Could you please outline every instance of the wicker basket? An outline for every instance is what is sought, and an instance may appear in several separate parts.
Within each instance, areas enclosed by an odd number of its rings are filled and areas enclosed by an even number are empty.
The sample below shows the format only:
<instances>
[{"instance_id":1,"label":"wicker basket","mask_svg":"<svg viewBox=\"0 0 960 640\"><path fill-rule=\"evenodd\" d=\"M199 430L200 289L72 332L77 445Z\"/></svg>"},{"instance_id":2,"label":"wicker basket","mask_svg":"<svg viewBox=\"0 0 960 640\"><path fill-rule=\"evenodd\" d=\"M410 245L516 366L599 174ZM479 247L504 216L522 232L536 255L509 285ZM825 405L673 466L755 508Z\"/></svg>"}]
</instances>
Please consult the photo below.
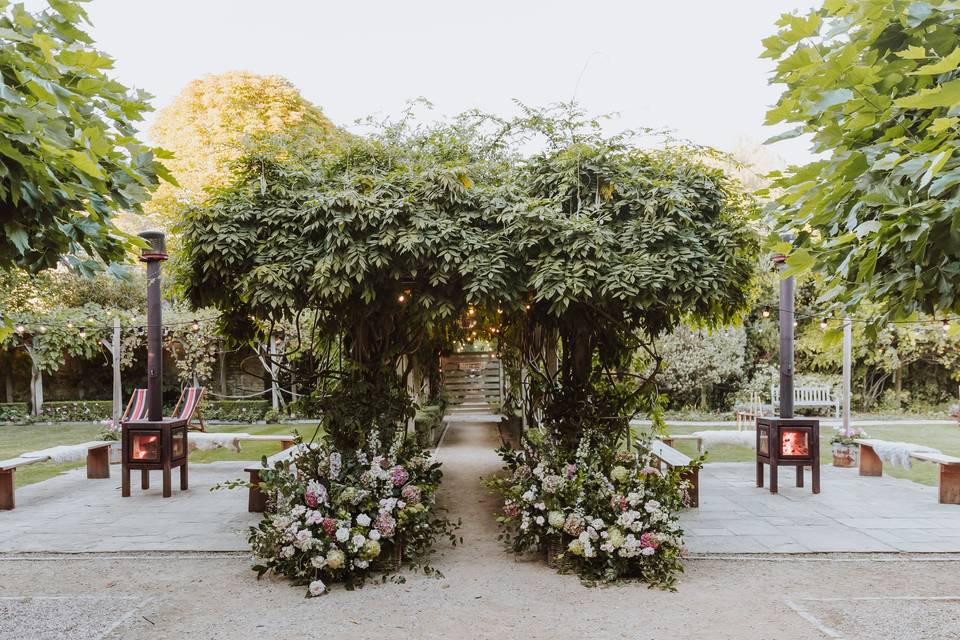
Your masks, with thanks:
<instances>
[{"instance_id":1,"label":"wicker basket","mask_svg":"<svg viewBox=\"0 0 960 640\"><path fill-rule=\"evenodd\" d=\"M545 546L545 558L548 566L554 568L558 568L562 559L561 557L566 549L565 539L561 536L552 536L547 539Z\"/></svg>"}]
</instances>

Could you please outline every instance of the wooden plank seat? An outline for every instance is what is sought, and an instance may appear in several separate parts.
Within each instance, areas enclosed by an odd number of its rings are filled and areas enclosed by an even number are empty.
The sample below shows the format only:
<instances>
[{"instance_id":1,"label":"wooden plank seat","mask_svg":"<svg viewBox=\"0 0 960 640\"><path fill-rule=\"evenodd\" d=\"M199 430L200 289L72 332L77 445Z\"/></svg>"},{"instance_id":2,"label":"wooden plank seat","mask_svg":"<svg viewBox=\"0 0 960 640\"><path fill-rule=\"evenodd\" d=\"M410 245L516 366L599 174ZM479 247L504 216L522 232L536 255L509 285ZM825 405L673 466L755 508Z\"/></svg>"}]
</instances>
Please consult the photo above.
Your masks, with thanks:
<instances>
[{"instance_id":1,"label":"wooden plank seat","mask_svg":"<svg viewBox=\"0 0 960 640\"><path fill-rule=\"evenodd\" d=\"M52 456L42 451L23 453L16 458L0 461L0 510L12 510L15 506L15 472L17 468L52 460ZM84 443L68 446L73 449L86 449L86 474L88 479L101 479L110 477L109 463L110 451L113 441L91 441Z\"/></svg>"},{"instance_id":2,"label":"wooden plank seat","mask_svg":"<svg viewBox=\"0 0 960 640\"><path fill-rule=\"evenodd\" d=\"M668 445L664 441L654 439L650 446L650 450L654 457L669 468L681 469L681 478L689 482L690 486L686 491L686 503L691 507L696 509L699 505L699 469L691 465L692 459L681 452Z\"/></svg>"},{"instance_id":3,"label":"wooden plank seat","mask_svg":"<svg viewBox=\"0 0 960 640\"><path fill-rule=\"evenodd\" d=\"M267 458L265 466L262 462L250 465L244 468L244 472L249 474L248 509L249 512L260 513L266 511L268 502L267 497L261 490L259 485L260 481L260 473L265 470L272 470L278 461L289 461L300 449L296 447L287 447L279 452Z\"/></svg>"},{"instance_id":4,"label":"wooden plank seat","mask_svg":"<svg viewBox=\"0 0 960 640\"><path fill-rule=\"evenodd\" d=\"M960 458L940 453L918 451L909 453L910 458L939 465L939 504L960 504ZM859 445L859 475L871 477L882 476L883 462L875 450L878 445L882 445L886 441L874 439L856 439L855 443Z\"/></svg>"},{"instance_id":5,"label":"wooden plank seat","mask_svg":"<svg viewBox=\"0 0 960 640\"><path fill-rule=\"evenodd\" d=\"M836 417L840 417L840 400L839 395L834 393L830 385L813 385L794 388L794 398L793 402L795 408L832 408ZM771 405L775 408L780 406L780 390L778 385L771 385Z\"/></svg>"}]
</instances>

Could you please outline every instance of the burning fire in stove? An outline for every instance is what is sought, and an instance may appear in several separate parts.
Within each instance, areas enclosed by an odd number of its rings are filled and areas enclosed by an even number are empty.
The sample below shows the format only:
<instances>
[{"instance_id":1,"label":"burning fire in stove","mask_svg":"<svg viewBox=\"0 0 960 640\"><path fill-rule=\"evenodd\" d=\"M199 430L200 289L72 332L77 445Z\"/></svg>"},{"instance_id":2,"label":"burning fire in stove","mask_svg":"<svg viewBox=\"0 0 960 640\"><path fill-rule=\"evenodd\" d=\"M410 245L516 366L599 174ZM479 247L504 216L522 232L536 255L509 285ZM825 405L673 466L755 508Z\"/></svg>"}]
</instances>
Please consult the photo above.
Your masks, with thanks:
<instances>
[{"instance_id":1,"label":"burning fire in stove","mask_svg":"<svg viewBox=\"0 0 960 640\"><path fill-rule=\"evenodd\" d=\"M783 430L781 433L781 455L788 456L801 456L805 457L809 455L808 431L792 430Z\"/></svg>"}]
</instances>

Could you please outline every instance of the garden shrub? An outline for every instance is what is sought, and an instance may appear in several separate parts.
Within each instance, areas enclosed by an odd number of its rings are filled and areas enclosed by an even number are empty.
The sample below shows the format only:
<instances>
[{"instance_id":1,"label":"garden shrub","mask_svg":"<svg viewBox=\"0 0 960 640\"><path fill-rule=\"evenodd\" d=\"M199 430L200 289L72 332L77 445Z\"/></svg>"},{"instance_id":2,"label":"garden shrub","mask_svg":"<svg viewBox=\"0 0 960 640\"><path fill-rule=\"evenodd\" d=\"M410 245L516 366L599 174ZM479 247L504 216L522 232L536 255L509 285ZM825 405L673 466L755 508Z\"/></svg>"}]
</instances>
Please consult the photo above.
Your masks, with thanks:
<instances>
[{"instance_id":1,"label":"garden shrub","mask_svg":"<svg viewBox=\"0 0 960 640\"><path fill-rule=\"evenodd\" d=\"M35 420L45 422L88 422L101 421L112 417L113 405L112 400L94 400L92 401L53 401L43 403L40 414Z\"/></svg>"},{"instance_id":2,"label":"garden shrub","mask_svg":"<svg viewBox=\"0 0 960 640\"><path fill-rule=\"evenodd\" d=\"M416 414L414 420L417 442L419 446L426 448L435 446L440 434L442 424L443 408L440 404L423 405Z\"/></svg>"},{"instance_id":3,"label":"garden shrub","mask_svg":"<svg viewBox=\"0 0 960 640\"><path fill-rule=\"evenodd\" d=\"M0 422L18 422L25 421L28 416L28 407L27 403L16 403L0 403Z\"/></svg>"},{"instance_id":4,"label":"garden shrub","mask_svg":"<svg viewBox=\"0 0 960 640\"><path fill-rule=\"evenodd\" d=\"M203 401L201 410L205 420L211 420L229 422L255 422L263 419L270 407L270 402L265 400L251 400L211 401Z\"/></svg>"}]
</instances>

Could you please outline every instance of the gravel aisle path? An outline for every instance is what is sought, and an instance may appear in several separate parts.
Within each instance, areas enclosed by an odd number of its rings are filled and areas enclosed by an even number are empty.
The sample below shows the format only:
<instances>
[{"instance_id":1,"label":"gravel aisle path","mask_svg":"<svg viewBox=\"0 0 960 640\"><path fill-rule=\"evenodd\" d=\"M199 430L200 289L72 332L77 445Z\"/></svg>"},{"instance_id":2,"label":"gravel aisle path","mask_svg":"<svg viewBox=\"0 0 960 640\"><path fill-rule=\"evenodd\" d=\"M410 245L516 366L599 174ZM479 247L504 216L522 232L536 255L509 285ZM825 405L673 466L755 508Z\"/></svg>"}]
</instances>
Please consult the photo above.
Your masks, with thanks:
<instances>
[{"instance_id":1,"label":"gravel aisle path","mask_svg":"<svg viewBox=\"0 0 960 640\"><path fill-rule=\"evenodd\" d=\"M382 639L486 638L507 639L750 639L883 638L887 640L958 637L960 633L958 563L956 555L941 558L810 556L797 559L775 558L691 559L677 593L652 590L635 583L587 589L573 576L558 576L537 559L513 559L496 541L495 501L480 485L480 477L499 470L496 426L490 423L453 423L438 454L446 470L442 498L454 518L462 518L463 547L443 547L433 563L446 575L442 580L407 574L405 584L370 585L352 593L337 587L324 598L304 599L302 590L277 579L256 580L246 554L89 554L77 556L30 558L0 555L0 639L194 638L242 640L319 638ZM914 600L888 600L907 596Z\"/></svg>"}]
</instances>

